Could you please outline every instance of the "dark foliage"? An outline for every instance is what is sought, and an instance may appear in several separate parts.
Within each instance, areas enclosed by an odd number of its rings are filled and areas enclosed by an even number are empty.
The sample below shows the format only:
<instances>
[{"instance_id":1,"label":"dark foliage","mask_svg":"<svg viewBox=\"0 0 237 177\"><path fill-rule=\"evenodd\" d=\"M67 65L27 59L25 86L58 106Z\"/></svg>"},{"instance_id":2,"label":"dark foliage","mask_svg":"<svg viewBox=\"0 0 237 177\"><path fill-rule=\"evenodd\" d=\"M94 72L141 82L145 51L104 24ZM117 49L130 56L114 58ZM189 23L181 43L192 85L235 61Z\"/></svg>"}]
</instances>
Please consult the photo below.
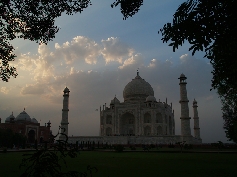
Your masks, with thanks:
<instances>
[{"instance_id":1,"label":"dark foliage","mask_svg":"<svg viewBox=\"0 0 237 177\"><path fill-rule=\"evenodd\" d=\"M170 143L168 146L168 148L175 148L175 145Z\"/></svg>"},{"instance_id":2,"label":"dark foliage","mask_svg":"<svg viewBox=\"0 0 237 177\"><path fill-rule=\"evenodd\" d=\"M236 54L237 26L237 16L235 12L235 8L237 4L236 0L218 0L214 1L210 0L189 0L181 4L175 13L173 19L173 23L166 23L160 31L163 37L163 42L167 42L172 41L169 45L173 47L173 52L187 40L191 45L190 49L193 55L197 51L206 51L206 57L210 59L212 64L214 68L213 72L212 88L217 89L224 86L227 93L232 88L237 88L237 84L235 81L235 75L237 75L237 70L235 69L237 65L237 61L235 59Z\"/></svg>"},{"instance_id":3,"label":"dark foliage","mask_svg":"<svg viewBox=\"0 0 237 177\"><path fill-rule=\"evenodd\" d=\"M74 146L73 148L68 149L69 146L68 139L67 135L63 133L59 133L54 137L56 138L57 136L61 137L53 147L49 147L46 141L44 148L39 150L37 149L35 153L31 154L25 154L23 155L24 157L21 164L20 163L20 168L24 167L25 169L24 173L20 176L23 177L43 177L47 176L68 177L81 177L92 176L93 173L99 171L94 167L92 167L88 166L86 171L84 172L72 171L67 172L63 172L60 163L62 163L66 166L67 166L65 158L68 157L74 158L77 157L78 151L78 146Z\"/></svg>"},{"instance_id":4,"label":"dark foliage","mask_svg":"<svg viewBox=\"0 0 237 177\"><path fill-rule=\"evenodd\" d=\"M26 137L21 134L17 133L15 133L10 129L0 129L0 147L14 148L13 147L15 144L15 147L24 146L26 141Z\"/></svg>"},{"instance_id":5,"label":"dark foliage","mask_svg":"<svg viewBox=\"0 0 237 177\"><path fill-rule=\"evenodd\" d=\"M10 66L9 62L15 60L16 56L13 52L14 48L9 42L17 38L27 39L38 43L42 43L46 44L51 41L55 38L55 34L59 31L58 27L54 25L56 18L61 16L63 12L68 15L72 15L79 12L80 13L91 4L91 0L55 0L51 1L43 0L2 0L0 4L0 78L4 81L8 82L11 76L15 77L18 75L15 67ZM112 8L120 5L120 9L125 19L132 16L139 11L140 6L143 4L143 0L116 0L111 6Z\"/></svg>"},{"instance_id":6,"label":"dark foliage","mask_svg":"<svg viewBox=\"0 0 237 177\"><path fill-rule=\"evenodd\" d=\"M237 0L188 0L181 4L173 16L173 22L165 24L159 31L162 35L162 42L171 42L168 46L172 46L174 51L187 40L191 45L190 50L194 56L196 51L205 51L206 55L214 69L212 72L213 76L212 81L212 88L217 90L223 103L228 102L228 104L223 104L222 110L224 111L231 104L235 104L237 92L237 84L236 80L237 72L237 60L235 59L237 55L237 22L236 8ZM46 43L54 38L59 29L54 23L55 19L60 16L64 12L69 15L79 12L81 12L91 4L91 0L60 0L48 1L42 0L38 1L30 0L3 0L0 4L0 12L1 17L0 26L0 78L4 81L8 81L10 76L17 77L16 68L9 65L9 61L13 61L16 56L13 53L14 47L8 42L16 38L20 38L27 39L41 43ZM111 6L112 8L120 5L120 10L123 15L124 21L138 12L143 4L143 0L116 0ZM227 116L223 111L223 117L225 121L224 127L227 131L228 138L233 140L232 133L228 133L228 128L231 116ZM227 109L233 109L231 107ZM232 126L231 129L236 126Z\"/></svg>"},{"instance_id":7,"label":"dark foliage","mask_svg":"<svg viewBox=\"0 0 237 177\"><path fill-rule=\"evenodd\" d=\"M122 145L118 145L114 146L115 151L118 152L123 152L124 148L124 146Z\"/></svg>"},{"instance_id":8,"label":"dark foliage","mask_svg":"<svg viewBox=\"0 0 237 177\"><path fill-rule=\"evenodd\" d=\"M228 99L222 99L222 103L223 107L222 108L224 123L224 127L226 135L229 140L234 142L237 143L237 104L237 100L235 96L235 100L234 102L232 101L229 102Z\"/></svg>"},{"instance_id":9,"label":"dark foliage","mask_svg":"<svg viewBox=\"0 0 237 177\"><path fill-rule=\"evenodd\" d=\"M189 150L189 149L193 149L193 145L191 144L185 144L184 147L184 149Z\"/></svg>"},{"instance_id":10,"label":"dark foliage","mask_svg":"<svg viewBox=\"0 0 237 177\"><path fill-rule=\"evenodd\" d=\"M197 51L205 51L206 55L213 67L212 88L217 90L222 102L223 117L225 121L224 127L227 133L227 137L232 141L234 138L234 134L229 132L236 131L236 126L231 126L235 119L235 115L229 116L228 110L236 109L237 85L236 79L237 73L237 62L236 58L237 54L237 22L236 8L237 2L236 0L188 0L180 5L174 15L173 23L168 23L157 33L161 33L163 42L171 42L168 46L172 46L174 51L186 41L188 41L191 45L190 50L193 54Z\"/></svg>"},{"instance_id":11,"label":"dark foliage","mask_svg":"<svg viewBox=\"0 0 237 177\"><path fill-rule=\"evenodd\" d=\"M182 154L183 150L183 149L186 143L186 141L182 141L180 142L176 142L177 146L178 144L179 146Z\"/></svg>"},{"instance_id":12,"label":"dark foliage","mask_svg":"<svg viewBox=\"0 0 237 177\"><path fill-rule=\"evenodd\" d=\"M211 146L216 147L220 150L221 150L225 147L224 146L223 142L219 141L216 143L211 143Z\"/></svg>"},{"instance_id":13,"label":"dark foliage","mask_svg":"<svg viewBox=\"0 0 237 177\"><path fill-rule=\"evenodd\" d=\"M123 16L124 21L125 20L129 17L131 17L137 13L140 9L139 9L142 4L143 6L143 0L117 0L112 4L111 5L112 8L117 6L120 5L120 10Z\"/></svg>"},{"instance_id":14,"label":"dark foliage","mask_svg":"<svg viewBox=\"0 0 237 177\"><path fill-rule=\"evenodd\" d=\"M58 27L54 25L55 19L60 16L65 12L68 15L72 15L75 13L81 12L91 4L90 0L55 0L51 1L45 0L2 0L0 3L0 78L4 81L8 81L11 76L16 77L17 75L16 68L9 65L9 62L14 60L16 56L13 52L14 49L10 42L16 38L20 38L47 44L47 42L52 40L55 36L59 29Z\"/></svg>"}]
</instances>

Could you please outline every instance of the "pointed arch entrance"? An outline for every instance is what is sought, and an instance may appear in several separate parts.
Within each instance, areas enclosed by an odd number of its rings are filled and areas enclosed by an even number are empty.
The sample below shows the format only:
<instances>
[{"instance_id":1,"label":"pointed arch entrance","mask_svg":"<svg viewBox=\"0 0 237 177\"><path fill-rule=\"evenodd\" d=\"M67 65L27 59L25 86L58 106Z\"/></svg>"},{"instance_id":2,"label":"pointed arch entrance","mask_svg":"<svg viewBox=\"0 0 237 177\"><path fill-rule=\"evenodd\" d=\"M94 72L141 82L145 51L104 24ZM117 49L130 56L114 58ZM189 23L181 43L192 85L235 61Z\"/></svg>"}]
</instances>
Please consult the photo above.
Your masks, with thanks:
<instances>
[{"instance_id":1,"label":"pointed arch entrance","mask_svg":"<svg viewBox=\"0 0 237 177\"><path fill-rule=\"evenodd\" d=\"M34 130L30 130L28 133L28 142L30 143L34 143L35 141L35 131Z\"/></svg>"},{"instance_id":2,"label":"pointed arch entrance","mask_svg":"<svg viewBox=\"0 0 237 177\"><path fill-rule=\"evenodd\" d=\"M121 116L120 123L120 135L124 135L128 136L127 135L131 136L135 135L135 118L133 114L126 112L128 113L126 113Z\"/></svg>"}]
</instances>

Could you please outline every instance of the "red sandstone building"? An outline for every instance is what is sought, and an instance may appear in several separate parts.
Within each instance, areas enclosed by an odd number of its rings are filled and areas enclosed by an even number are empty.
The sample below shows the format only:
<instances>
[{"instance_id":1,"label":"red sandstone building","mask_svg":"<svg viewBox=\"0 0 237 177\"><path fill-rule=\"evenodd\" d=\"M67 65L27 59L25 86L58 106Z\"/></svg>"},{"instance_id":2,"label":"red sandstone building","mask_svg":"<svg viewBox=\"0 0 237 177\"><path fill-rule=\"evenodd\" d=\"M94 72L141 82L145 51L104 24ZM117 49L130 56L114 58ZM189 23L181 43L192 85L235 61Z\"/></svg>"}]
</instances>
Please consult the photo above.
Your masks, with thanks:
<instances>
[{"instance_id":1,"label":"red sandstone building","mask_svg":"<svg viewBox=\"0 0 237 177\"><path fill-rule=\"evenodd\" d=\"M13 112L9 117L6 118L5 123L2 123L0 117L0 128L3 129L10 129L15 133L19 133L25 135L27 138L27 143L34 143L36 139L38 143L41 143L45 141L50 142L52 142L52 133L50 129L50 121L46 124L45 122L45 126L40 126L40 123L34 118L30 118L30 117L25 111L25 107L24 109L16 118L13 116Z\"/></svg>"}]
</instances>

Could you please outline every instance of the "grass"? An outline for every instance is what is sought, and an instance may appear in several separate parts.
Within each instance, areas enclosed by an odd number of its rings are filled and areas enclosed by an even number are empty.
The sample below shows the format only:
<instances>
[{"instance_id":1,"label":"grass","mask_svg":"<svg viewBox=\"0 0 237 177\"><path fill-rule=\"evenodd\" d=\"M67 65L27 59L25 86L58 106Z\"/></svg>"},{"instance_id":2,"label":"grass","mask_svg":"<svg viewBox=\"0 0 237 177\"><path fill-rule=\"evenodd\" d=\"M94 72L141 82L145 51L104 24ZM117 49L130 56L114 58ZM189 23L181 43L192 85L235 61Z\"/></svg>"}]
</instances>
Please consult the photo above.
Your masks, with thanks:
<instances>
[{"instance_id":1,"label":"grass","mask_svg":"<svg viewBox=\"0 0 237 177\"><path fill-rule=\"evenodd\" d=\"M97 168L100 171L92 176L99 177L101 176L106 177L119 177L123 176L127 177L142 177L146 176L151 177L161 176L166 177L174 176L179 177L179 176L186 177L184 176L201 177L228 177L237 176L237 170L236 166L237 162L237 154L201 153L168 153L146 152L125 152L121 153L111 152L98 152L94 151L88 152L85 151L80 153L77 158L72 159L70 158L67 159L68 170L77 170L81 172L86 171L87 165ZM18 168L22 158L22 152L9 152L7 153L0 153L0 166L1 170L0 177L16 177L20 175L22 171Z\"/></svg>"}]
</instances>

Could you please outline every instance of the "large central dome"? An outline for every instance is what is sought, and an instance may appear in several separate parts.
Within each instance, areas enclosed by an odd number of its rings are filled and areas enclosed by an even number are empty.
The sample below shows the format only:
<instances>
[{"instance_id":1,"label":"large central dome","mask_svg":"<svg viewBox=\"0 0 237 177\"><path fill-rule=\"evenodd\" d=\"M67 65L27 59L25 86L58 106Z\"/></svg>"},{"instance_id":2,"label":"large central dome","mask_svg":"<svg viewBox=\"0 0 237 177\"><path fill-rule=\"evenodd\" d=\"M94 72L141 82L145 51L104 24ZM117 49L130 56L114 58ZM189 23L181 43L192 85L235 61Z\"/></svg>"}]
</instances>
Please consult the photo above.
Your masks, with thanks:
<instances>
[{"instance_id":1,"label":"large central dome","mask_svg":"<svg viewBox=\"0 0 237 177\"><path fill-rule=\"evenodd\" d=\"M123 92L124 102L130 102L145 101L148 96L154 96L154 91L150 84L140 77L138 72L137 71L137 76L130 82L126 85Z\"/></svg>"}]
</instances>

